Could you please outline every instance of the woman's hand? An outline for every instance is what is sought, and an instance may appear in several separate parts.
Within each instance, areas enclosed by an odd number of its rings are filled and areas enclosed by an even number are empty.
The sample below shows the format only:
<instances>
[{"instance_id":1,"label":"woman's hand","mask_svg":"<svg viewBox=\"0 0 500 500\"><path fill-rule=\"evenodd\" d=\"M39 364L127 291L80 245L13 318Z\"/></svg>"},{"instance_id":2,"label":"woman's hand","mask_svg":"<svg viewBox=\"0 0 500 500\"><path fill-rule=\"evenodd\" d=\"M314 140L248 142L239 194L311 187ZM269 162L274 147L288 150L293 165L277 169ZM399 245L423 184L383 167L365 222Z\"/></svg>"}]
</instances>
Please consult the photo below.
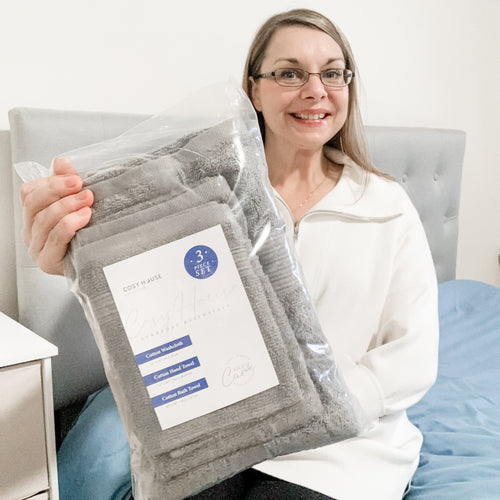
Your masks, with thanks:
<instances>
[{"instance_id":1,"label":"woman's hand","mask_svg":"<svg viewBox=\"0 0 500 500\"><path fill-rule=\"evenodd\" d=\"M63 261L69 244L77 230L85 226L90 221L93 196L91 191L82 189L82 181L69 161L59 158L54 161L54 174L49 177L39 179L25 183L21 187L21 196L24 218L23 239L28 249L30 255L45 273L63 275Z\"/></svg>"}]
</instances>

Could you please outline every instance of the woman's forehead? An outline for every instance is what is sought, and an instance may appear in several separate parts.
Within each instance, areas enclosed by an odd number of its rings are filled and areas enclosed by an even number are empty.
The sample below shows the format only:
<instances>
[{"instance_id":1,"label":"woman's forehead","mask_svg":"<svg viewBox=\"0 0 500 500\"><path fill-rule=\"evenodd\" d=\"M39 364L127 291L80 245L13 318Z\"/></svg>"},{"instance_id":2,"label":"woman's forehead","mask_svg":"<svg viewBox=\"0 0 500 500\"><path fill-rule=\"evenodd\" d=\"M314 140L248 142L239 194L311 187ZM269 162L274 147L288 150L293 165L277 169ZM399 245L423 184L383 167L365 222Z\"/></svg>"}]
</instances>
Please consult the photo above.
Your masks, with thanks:
<instances>
[{"instance_id":1,"label":"woman's forehead","mask_svg":"<svg viewBox=\"0 0 500 500\"><path fill-rule=\"evenodd\" d=\"M317 29L301 26L287 26L278 29L271 38L267 47L264 60L274 65L281 62L285 63L296 64L313 61L322 64L327 64L333 61L340 60L344 60L342 49L336 41L329 35Z\"/></svg>"}]
</instances>

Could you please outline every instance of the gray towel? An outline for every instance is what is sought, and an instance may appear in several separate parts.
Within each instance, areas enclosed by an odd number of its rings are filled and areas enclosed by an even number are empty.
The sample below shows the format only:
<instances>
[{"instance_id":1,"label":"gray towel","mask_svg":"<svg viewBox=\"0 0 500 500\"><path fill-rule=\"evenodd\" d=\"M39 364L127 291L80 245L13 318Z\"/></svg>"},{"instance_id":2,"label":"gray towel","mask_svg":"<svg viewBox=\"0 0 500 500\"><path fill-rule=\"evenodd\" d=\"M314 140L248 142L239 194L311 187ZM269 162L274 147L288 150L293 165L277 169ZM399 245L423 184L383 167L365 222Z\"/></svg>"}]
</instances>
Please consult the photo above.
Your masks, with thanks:
<instances>
[{"instance_id":1,"label":"gray towel","mask_svg":"<svg viewBox=\"0 0 500 500\"><path fill-rule=\"evenodd\" d=\"M135 493L139 498L161 497L162 488L167 486L173 498L184 498L267 458L326 444L355 435L359 429L354 409L333 361L330 351L287 245L284 227L273 203L251 135L232 124L226 124L187 136L174 144L133 161L90 174L83 180L95 193L94 213L90 226L79 232L73 242L66 261L66 273L87 314L103 356L108 378L129 436ZM238 403L164 431L160 429L118 315L102 270L104 266L199 231L217 223L222 226L281 384ZM266 229L269 235L254 257L252 248Z\"/></svg>"},{"instance_id":2,"label":"gray towel","mask_svg":"<svg viewBox=\"0 0 500 500\"><path fill-rule=\"evenodd\" d=\"M324 402L327 413L325 422L340 439L349 438L352 430L359 431L359 423L346 388L333 360L333 353L322 331L310 298L300 278L300 271L290 253L283 221L279 215L270 194L271 190L261 165L263 160L255 152L256 148L252 134L245 132L243 124L226 121L218 126L207 129L190 138L173 156L183 167L182 174L185 185L196 185L204 178L222 175L236 195L247 220L250 240L254 245L265 231L269 235L258 252L261 264L282 303L300 345L319 394ZM336 407L336 416L328 414L328 407ZM339 408L339 402L345 403Z\"/></svg>"},{"instance_id":3,"label":"gray towel","mask_svg":"<svg viewBox=\"0 0 500 500\"><path fill-rule=\"evenodd\" d=\"M214 431L224 428L235 428L234 440L241 440L239 447L246 443L241 432L242 423L248 425L253 421L263 426L262 420L288 407L294 407L291 418L296 426L311 412L310 407L320 408L319 400L314 401L315 393L302 356L285 316L281 314L282 324L278 326L275 321L279 314L273 314L270 308L268 298L274 302L274 309L281 307L269 287L266 295L261 281L255 275L249 257L250 246L244 238L228 206L210 202L173 215L161 216L165 211L165 204L147 210L149 216L157 216L146 223L142 216L140 225L77 248L73 245L68 263L68 275L75 275L74 283L92 310L92 319L100 330L100 346L112 390L120 390L115 386L123 386L122 392L125 397L125 404L118 404L130 429L135 432L149 454L156 454L194 443L207 434L207 429ZM164 431L160 429L144 385L102 270L107 265L213 226L221 224L235 259L236 264L261 330L280 382L278 386L217 411ZM229 443L219 442L218 447L223 455ZM211 459L211 450L201 445L204 454ZM254 266L259 266L257 260L253 259ZM119 226L122 219L113 222ZM132 218L128 216L126 227Z\"/></svg>"}]
</instances>

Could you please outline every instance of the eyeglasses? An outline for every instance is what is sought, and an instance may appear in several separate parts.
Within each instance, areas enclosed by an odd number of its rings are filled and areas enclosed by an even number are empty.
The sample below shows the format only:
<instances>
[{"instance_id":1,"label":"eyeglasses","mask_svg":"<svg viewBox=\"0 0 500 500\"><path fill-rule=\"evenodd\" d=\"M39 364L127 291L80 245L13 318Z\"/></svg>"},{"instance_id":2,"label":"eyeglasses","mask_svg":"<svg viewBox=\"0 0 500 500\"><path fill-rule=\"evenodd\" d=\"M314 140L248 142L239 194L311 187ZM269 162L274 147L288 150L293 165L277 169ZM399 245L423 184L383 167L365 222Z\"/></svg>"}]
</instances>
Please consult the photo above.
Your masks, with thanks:
<instances>
[{"instance_id":1,"label":"eyeglasses","mask_svg":"<svg viewBox=\"0 0 500 500\"><path fill-rule=\"evenodd\" d=\"M275 80L279 85L289 87L299 87L304 85L308 82L310 75L318 75L324 86L331 87L344 87L350 83L354 75L352 71L348 69L326 69L319 73L312 73L302 69L296 68L281 68L270 72L257 75L253 78L269 78L274 77Z\"/></svg>"}]
</instances>

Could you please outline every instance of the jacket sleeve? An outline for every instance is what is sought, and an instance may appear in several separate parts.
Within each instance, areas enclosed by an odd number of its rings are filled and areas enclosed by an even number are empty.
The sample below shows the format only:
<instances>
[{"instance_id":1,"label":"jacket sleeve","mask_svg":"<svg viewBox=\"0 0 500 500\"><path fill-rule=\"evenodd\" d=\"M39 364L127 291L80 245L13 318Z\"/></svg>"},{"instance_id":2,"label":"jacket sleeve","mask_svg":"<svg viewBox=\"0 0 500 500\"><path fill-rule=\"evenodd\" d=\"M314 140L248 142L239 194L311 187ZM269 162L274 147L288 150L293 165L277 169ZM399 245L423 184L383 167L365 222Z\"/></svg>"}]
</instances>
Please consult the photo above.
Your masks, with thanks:
<instances>
[{"instance_id":1,"label":"jacket sleeve","mask_svg":"<svg viewBox=\"0 0 500 500\"><path fill-rule=\"evenodd\" d=\"M343 376L348 386L361 405L368 420L401 411L416 403L434 383L437 373L439 327L437 301L437 286L435 270L425 234L416 210L408 199L403 213L398 222L398 232L393 259L392 274L380 319L379 327L371 342L368 350L357 363L352 362L343 367Z\"/></svg>"}]
</instances>

